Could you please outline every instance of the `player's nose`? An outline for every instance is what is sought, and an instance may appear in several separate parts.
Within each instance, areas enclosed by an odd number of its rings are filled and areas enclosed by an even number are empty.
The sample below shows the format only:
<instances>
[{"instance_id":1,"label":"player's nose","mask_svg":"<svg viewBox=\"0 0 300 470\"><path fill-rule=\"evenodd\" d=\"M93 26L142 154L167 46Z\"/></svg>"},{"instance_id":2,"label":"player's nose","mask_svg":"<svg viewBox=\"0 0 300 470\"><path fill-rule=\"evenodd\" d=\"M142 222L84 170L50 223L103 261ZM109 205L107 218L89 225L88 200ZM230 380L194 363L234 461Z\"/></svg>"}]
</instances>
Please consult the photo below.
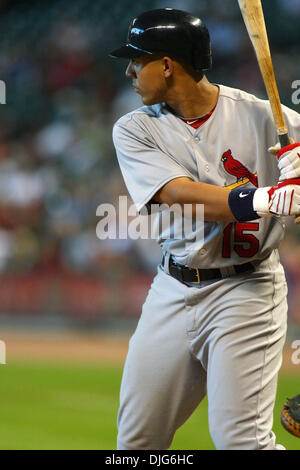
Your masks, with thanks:
<instances>
[{"instance_id":1,"label":"player's nose","mask_svg":"<svg viewBox=\"0 0 300 470\"><path fill-rule=\"evenodd\" d=\"M132 65L132 62L130 61L127 67L125 74L127 78L136 78L136 75L134 69Z\"/></svg>"}]
</instances>

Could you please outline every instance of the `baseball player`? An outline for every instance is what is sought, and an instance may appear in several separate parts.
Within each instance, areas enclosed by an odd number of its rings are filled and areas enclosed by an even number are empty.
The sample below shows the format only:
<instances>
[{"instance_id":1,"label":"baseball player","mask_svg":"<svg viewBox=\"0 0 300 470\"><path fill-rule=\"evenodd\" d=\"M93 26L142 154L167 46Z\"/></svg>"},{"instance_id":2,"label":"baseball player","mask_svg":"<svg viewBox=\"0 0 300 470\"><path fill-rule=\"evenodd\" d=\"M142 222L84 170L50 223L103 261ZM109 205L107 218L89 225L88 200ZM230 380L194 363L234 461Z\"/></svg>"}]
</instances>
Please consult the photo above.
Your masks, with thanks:
<instances>
[{"instance_id":1,"label":"baseball player","mask_svg":"<svg viewBox=\"0 0 300 470\"><path fill-rule=\"evenodd\" d=\"M208 30L200 19L186 12L168 8L145 12L133 20L130 26L126 44L113 52L110 56L130 59L126 74L145 105L120 118L113 128L113 138L119 163L126 185L138 211L155 204L162 204L158 217L175 205L193 207L190 216L195 221L198 204L205 208L203 220L196 228L204 233L203 243L187 244L185 237L174 237L163 227L157 239L162 249L162 260L148 294L135 332L131 338L122 380L118 421L118 449L168 449L175 432L189 417L207 394L210 433L217 450L283 449L272 431L272 420L278 373L281 363L287 323L286 281L277 248L284 235L284 216L300 216L300 143L300 115L283 106L290 135L296 143L282 149L274 147L277 138L269 103L238 89L210 83L204 73L211 68L211 48ZM268 152L269 147L278 159Z\"/></svg>"}]
</instances>

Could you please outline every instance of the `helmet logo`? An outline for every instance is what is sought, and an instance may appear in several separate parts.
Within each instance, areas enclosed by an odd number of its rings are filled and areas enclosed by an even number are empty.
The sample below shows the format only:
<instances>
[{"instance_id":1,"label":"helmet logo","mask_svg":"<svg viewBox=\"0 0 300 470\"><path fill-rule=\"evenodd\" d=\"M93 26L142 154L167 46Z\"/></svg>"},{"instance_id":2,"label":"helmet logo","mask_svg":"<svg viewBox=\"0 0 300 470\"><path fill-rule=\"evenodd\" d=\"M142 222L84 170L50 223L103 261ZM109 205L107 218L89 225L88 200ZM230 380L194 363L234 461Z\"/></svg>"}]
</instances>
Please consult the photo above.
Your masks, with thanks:
<instances>
[{"instance_id":1,"label":"helmet logo","mask_svg":"<svg viewBox=\"0 0 300 470\"><path fill-rule=\"evenodd\" d=\"M144 31L144 30L139 28L133 27L132 26L130 33L132 34L139 35L143 33Z\"/></svg>"}]
</instances>

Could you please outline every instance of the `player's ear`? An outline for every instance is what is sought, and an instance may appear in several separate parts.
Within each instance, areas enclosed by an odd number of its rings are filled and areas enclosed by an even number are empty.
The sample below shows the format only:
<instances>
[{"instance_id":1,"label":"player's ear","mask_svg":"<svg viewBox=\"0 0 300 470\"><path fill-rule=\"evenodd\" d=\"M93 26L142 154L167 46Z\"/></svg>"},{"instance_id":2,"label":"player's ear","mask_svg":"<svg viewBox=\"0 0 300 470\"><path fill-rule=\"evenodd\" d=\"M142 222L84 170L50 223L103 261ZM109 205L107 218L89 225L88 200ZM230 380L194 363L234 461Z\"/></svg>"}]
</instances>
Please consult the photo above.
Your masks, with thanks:
<instances>
[{"instance_id":1,"label":"player's ear","mask_svg":"<svg viewBox=\"0 0 300 470\"><path fill-rule=\"evenodd\" d=\"M163 58L164 74L165 78L169 78L172 76L174 69L174 63L172 59L170 57L166 56Z\"/></svg>"}]
</instances>

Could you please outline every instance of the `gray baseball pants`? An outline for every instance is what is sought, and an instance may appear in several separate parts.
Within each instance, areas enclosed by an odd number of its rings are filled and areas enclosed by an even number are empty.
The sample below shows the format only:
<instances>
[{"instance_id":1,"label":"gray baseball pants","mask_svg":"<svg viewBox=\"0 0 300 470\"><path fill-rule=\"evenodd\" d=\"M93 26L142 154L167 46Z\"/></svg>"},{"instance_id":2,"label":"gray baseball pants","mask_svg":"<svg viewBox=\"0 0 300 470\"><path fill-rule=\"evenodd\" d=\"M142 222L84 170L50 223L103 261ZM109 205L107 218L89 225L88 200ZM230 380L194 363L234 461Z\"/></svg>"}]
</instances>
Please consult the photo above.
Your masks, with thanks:
<instances>
[{"instance_id":1,"label":"gray baseball pants","mask_svg":"<svg viewBox=\"0 0 300 470\"><path fill-rule=\"evenodd\" d=\"M169 449L176 431L191 415L206 394L208 398L208 415L210 434L217 450L261 450L285 449L275 442L275 436L272 431L274 402L276 394L278 372L280 368L286 331L287 307L286 297L287 289L284 272L279 260L278 253L276 249L268 259L264 260L251 275L237 275L214 282L210 281L198 287L188 287L173 278L159 267L144 304L139 322L130 342L122 380L118 418L118 449L139 450Z\"/></svg>"}]
</instances>

